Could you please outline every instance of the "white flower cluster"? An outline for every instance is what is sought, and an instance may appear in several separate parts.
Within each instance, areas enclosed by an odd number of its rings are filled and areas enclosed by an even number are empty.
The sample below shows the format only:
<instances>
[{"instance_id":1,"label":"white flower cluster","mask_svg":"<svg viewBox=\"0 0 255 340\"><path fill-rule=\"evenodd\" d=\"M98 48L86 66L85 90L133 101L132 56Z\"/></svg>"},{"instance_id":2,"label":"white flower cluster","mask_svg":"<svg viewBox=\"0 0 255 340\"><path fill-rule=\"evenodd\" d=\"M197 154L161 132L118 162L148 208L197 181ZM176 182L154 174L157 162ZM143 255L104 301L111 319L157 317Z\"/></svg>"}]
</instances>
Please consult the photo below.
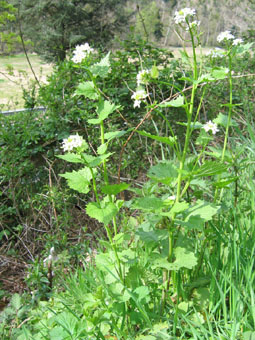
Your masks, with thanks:
<instances>
[{"instance_id":1,"label":"white flower cluster","mask_svg":"<svg viewBox=\"0 0 255 340\"><path fill-rule=\"evenodd\" d=\"M143 101L148 95L145 91L144 89L140 89L133 93L134 94L130 97L133 99L134 99L134 108L136 107L140 107L141 101Z\"/></svg>"},{"instance_id":2,"label":"white flower cluster","mask_svg":"<svg viewBox=\"0 0 255 340\"><path fill-rule=\"evenodd\" d=\"M219 48L215 48L215 49L209 51L206 55L211 57L214 58L220 57L220 58L224 57L225 53L225 51L224 50Z\"/></svg>"},{"instance_id":3,"label":"white flower cluster","mask_svg":"<svg viewBox=\"0 0 255 340\"><path fill-rule=\"evenodd\" d=\"M243 39L239 38L235 39L235 36L229 31L226 31L222 32L218 35L217 40L219 43L223 42L227 40L227 41L231 41L232 43L232 45L236 46L243 43Z\"/></svg>"},{"instance_id":4,"label":"white flower cluster","mask_svg":"<svg viewBox=\"0 0 255 340\"><path fill-rule=\"evenodd\" d=\"M176 24L178 24L185 23L187 18L194 16L196 14L196 10L194 9L188 8L184 8L179 11L176 11L175 13L174 20Z\"/></svg>"},{"instance_id":5,"label":"white flower cluster","mask_svg":"<svg viewBox=\"0 0 255 340\"><path fill-rule=\"evenodd\" d=\"M72 60L73 62L78 63L82 62L82 60L86 58L88 55L94 51L94 49L90 47L88 43L86 43L82 45L77 45L74 51L74 56L73 54Z\"/></svg>"},{"instance_id":6,"label":"white flower cluster","mask_svg":"<svg viewBox=\"0 0 255 340\"><path fill-rule=\"evenodd\" d=\"M148 80L150 72L149 70L141 70L137 75L137 85L140 86L142 84L147 84L149 79Z\"/></svg>"},{"instance_id":7,"label":"white flower cluster","mask_svg":"<svg viewBox=\"0 0 255 340\"><path fill-rule=\"evenodd\" d=\"M238 38L234 40L233 41L233 45L236 46L243 43L243 39L239 38Z\"/></svg>"},{"instance_id":8,"label":"white flower cluster","mask_svg":"<svg viewBox=\"0 0 255 340\"><path fill-rule=\"evenodd\" d=\"M189 24L191 28L195 28L199 26L200 26L200 21L194 20L193 22L189 23Z\"/></svg>"},{"instance_id":9,"label":"white flower cluster","mask_svg":"<svg viewBox=\"0 0 255 340\"><path fill-rule=\"evenodd\" d=\"M63 140L62 147L64 151L68 151L69 152L73 150L74 148L81 147L83 145L84 141L82 137L77 134L75 135L71 135L67 138Z\"/></svg>"},{"instance_id":10,"label":"white flower cluster","mask_svg":"<svg viewBox=\"0 0 255 340\"><path fill-rule=\"evenodd\" d=\"M50 250L50 253L48 257L46 257L43 261L45 267L49 262L53 262L58 260L58 257L56 256L54 247L53 246Z\"/></svg>"},{"instance_id":11,"label":"white flower cluster","mask_svg":"<svg viewBox=\"0 0 255 340\"><path fill-rule=\"evenodd\" d=\"M214 135L220 130L217 128L217 124L212 122L211 120L209 121L205 124L203 125L203 129L207 132L209 132L211 130L213 135Z\"/></svg>"}]
</instances>

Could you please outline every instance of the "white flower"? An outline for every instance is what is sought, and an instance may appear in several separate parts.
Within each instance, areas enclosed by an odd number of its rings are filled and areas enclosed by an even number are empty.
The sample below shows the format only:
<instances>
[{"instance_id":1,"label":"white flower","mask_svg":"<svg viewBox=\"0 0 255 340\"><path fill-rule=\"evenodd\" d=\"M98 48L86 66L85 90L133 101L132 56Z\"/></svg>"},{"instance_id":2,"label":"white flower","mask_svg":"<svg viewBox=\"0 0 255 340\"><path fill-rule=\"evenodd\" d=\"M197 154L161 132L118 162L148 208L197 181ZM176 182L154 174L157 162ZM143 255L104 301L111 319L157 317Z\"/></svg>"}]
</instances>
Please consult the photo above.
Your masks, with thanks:
<instances>
[{"instance_id":1,"label":"white flower","mask_svg":"<svg viewBox=\"0 0 255 340\"><path fill-rule=\"evenodd\" d=\"M138 86L142 84L147 84L148 82L148 76L150 73L150 71L148 70L141 70L137 75L137 84Z\"/></svg>"},{"instance_id":2,"label":"white flower","mask_svg":"<svg viewBox=\"0 0 255 340\"><path fill-rule=\"evenodd\" d=\"M205 124L203 125L203 129L207 132L211 130L213 135L214 135L220 130L217 128L217 124L212 122L211 120L209 121Z\"/></svg>"},{"instance_id":3,"label":"white flower","mask_svg":"<svg viewBox=\"0 0 255 340\"><path fill-rule=\"evenodd\" d=\"M145 91L144 89L140 89L133 93L134 94L130 97L133 99L134 99L134 108L136 107L140 107L141 101L145 99L148 95Z\"/></svg>"},{"instance_id":4,"label":"white flower","mask_svg":"<svg viewBox=\"0 0 255 340\"><path fill-rule=\"evenodd\" d=\"M200 26L200 21L194 20L194 21L190 23L190 25L192 28Z\"/></svg>"},{"instance_id":5,"label":"white flower","mask_svg":"<svg viewBox=\"0 0 255 340\"><path fill-rule=\"evenodd\" d=\"M74 51L74 56L72 57L72 61L76 63L80 63L84 59L91 53L95 50L94 49L90 47L88 43L86 43L82 45L77 45Z\"/></svg>"},{"instance_id":6,"label":"white flower","mask_svg":"<svg viewBox=\"0 0 255 340\"><path fill-rule=\"evenodd\" d=\"M74 148L81 147L84 142L83 138L77 134L75 135L71 135L67 138L63 140L62 147L64 150L65 151L72 151Z\"/></svg>"},{"instance_id":7,"label":"white flower","mask_svg":"<svg viewBox=\"0 0 255 340\"><path fill-rule=\"evenodd\" d=\"M196 13L195 9L188 8L184 8L184 9L179 10L181 11L176 11L175 14L174 20L176 24L185 23L187 18L190 16L194 16Z\"/></svg>"},{"instance_id":8,"label":"white flower","mask_svg":"<svg viewBox=\"0 0 255 340\"><path fill-rule=\"evenodd\" d=\"M200 21L194 20L193 22L189 23L189 27L186 28L186 31L188 31L190 27L192 29L199 27L200 25Z\"/></svg>"},{"instance_id":9,"label":"white flower","mask_svg":"<svg viewBox=\"0 0 255 340\"><path fill-rule=\"evenodd\" d=\"M215 48L215 49L209 51L206 55L211 57L214 58L220 57L220 58L224 57L225 53L225 51L224 50L219 48Z\"/></svg>"},{"instance_id":10,"label":"white flower","mask_svg":"<svg viewBox=\"0 0 255 340\"><path fill-rule=\"evenodd\" d=\"M172 200L172 201L176 200L176 196L174 195L172 195L168 197L168 200Z\"/></svg>"},{"instance_id":11,"label":"white flower","mask_svg":"<svg viewBox=\"0 0 255 340\"><path fill-rule=\"evenodd\" d=\"M234 35L232 35L230 31L224 31L226 32L222 32L218 35L217 40L219 42L221 42L225 40L233 40L235 39Z\"/></svg>"},{"instance_id":12,"label":"white flower","mask_svg":"<svg viewBox=\"0 0 255 340\"><path fill-rule=\"evenodd\" d=\"M50 250L50 253L48 257L46 257L43 261L45 267L47 263L48 265L48 262L51 262L59 260L57 259L59 258L55 255L55 251L53 246Z\"/></svg>"},{"instance_id":13,"label":"white flower","mask_svg":"<svg viewBox=\"0 0 255 340\"><path fill-rule=\"evenodd\" d=\"M233 45L235 46L243 43L243 39L239 38L234 40L233 41Z\"/></svg>"}]
</instances>

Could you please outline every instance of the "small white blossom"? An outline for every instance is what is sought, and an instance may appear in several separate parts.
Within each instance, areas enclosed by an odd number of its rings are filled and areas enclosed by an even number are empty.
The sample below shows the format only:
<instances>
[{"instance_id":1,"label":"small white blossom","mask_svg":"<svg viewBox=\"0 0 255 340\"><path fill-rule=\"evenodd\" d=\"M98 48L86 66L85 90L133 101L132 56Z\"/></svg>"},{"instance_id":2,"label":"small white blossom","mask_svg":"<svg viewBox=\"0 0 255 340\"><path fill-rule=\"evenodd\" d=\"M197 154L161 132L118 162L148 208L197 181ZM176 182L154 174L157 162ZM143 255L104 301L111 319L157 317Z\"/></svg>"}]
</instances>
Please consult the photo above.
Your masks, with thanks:
<instances>
[{"instance_id":1,"label":"small white blossom","mask_svg":"<svg viewBox=\"0 0 255 340\"><path fill-rule=\"evenodd\" d=\"M235 39L234 35L232 35L230 31L226 31L222 32L218 35L217 40L219 42L221 42L225 40L233 40Z\"/></svg>"},{"instance_id":2,"label":"small white blossom","mask_svg":"<svg viewBox=\"0 0 255 340\"><path fill-rule=\"evenodd\" d=\"M224 57L225 53L225 51L224 50L219 48L215 48L215 49L209 51L206 55L211 57L214 58L220 57L220 58Z\"/></svg>"},{"instance_id":3,"label":"small white blossom","mask_svg":"<svg viewBox=\"0 0 255 340\"><path fill-rule=\"evenodd\" d=\"M141 102L145 99L148 95L145 91L144 89L140 89L133 93L134 94L130 97L133 99L134 99L134 108L136 107L140 107Z\"/></svg>"},{"instance_id":4,"label":"small white blossom","mask_svg":"<svg viewBox=\"0 0 255 340\"><path fill-rule=\"evenodd\" d=\"M211 130L213 135L214 135L220 130L217 128L217 124L212 122L211 120L209 121L205 124L203 125L203 129L207 132L209 132Z\"/></svg>"},{"instance_id":5,"label":"small white blossom","mask_svg":"<svg viewBox=\"0 0 255 340\"><path fill-rule=\"evenodd\" d=\"M90 47L88 43L86 43L82 45L77 45L74 51L74 56L73 54L72 60L73 62L78 63L82 62L82 60L86 58L88 55L94 51L94 49Z\"/></svg>"},{"instance_id":6,"label":"small white blossom","mask_svg":"<svg viewBox=\"0 0 255 340\"><path fill-rule=\"evenodd\" d=\"M200 21L194 20L193 22L189 23L189 25L186 29L186 31L188 31L190 27L192 29L196 28L200 26Z\"/></svg>"},{"instance_id":7,"label":"small white blossom","mask_svg":"<svg viewBox=\"0 0 255 340\"><path fill-rule=\"evenodd\" d=\"M139 61L139 58L134 58L128 57L128 63L139 63L140 59Z\"/></svg>"},{"instance_id":8,"label":"small white blossom","mask_svg":"<svg viewBox=\"0 0 255 340\"><path fill-rule=\"evenodd\" d=\"M46 257L43 261L45 267L49 262L57 261L58 259L58 258L55 253L54 247L53 246L50 250L50 253L48 257Z\"/></svg>"},{"instance_id":9,"label":"small white blossom","mask_svg":"<svg viewBox=\"0 0 255 340\"><path fill-rule=\"evenodd\" d=\"M170 200L174 201L176 198L176 196L174 195L172 195L168 197L168 200Z\"/></svg>"},{"instance_id":10,"label":"small white blossom","mask_svg":"<svg viewBox=\"0 0 255 340\"><path fill-rule=\"evenodd\" d=\"M233 45L235 46L243 43L243 39L239 38L234 40L233 41Z\"/></svg>"},{"instance_id":11,"label":"small white blossom","mask_svg":"<svg viewBox=\"0 0 255 340\"><path fill-rule=\"evenodd\" d=\"M187 18L190 16L194 16L196 13L195 9L188 8L184 8L184 9L179 10L181 11L176 11L175 14L174 20L176 24L185 23Z\"/></svg>"},{"instance_id":12,"label":"small white blossom","mask_svg":"<svg viewBox=\"0 0 255 340\"><path fill-rule=\"evenodd\" d=\"M71 151L75 148L80 147L83 145L84 141L82 137L77 134L75 135L71 135L67 138L63 140L62 147L64 151Z\"/></svg>"},{"instance_id":13,"label":"small white blossom","mask_svg":"<svg viewBox=\"0 0 255 340\"><path fill-rule=\"evenodd\" d=\"M137 75L137 84L138 86L142 84L147 84L148 82L148 76L150 73L150 71L148 70L141 70Z\"/></svg>"}]
</instances>

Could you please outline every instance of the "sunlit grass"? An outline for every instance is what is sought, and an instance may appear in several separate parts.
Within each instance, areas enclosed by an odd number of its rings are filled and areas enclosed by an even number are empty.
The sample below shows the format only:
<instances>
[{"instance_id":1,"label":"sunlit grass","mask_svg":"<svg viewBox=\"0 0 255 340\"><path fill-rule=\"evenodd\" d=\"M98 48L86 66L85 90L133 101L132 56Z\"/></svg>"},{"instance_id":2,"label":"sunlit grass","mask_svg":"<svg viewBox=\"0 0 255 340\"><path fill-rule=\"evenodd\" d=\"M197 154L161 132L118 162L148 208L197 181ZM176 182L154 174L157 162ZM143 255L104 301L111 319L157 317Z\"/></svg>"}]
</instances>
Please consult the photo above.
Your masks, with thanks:
<instances>
[{"instance_id":1,"label":"sunlit grass","mask_svg":"<svg viewBox=\"0 0 255 340\"><path fill-rule=\"evenodd\" d=\"M13 56L1 56L0 59L1 68L0 69L0 104L1 110L7 110L20 108L24 108L24 101L22 97L22 86L28 89L30 82L35 79L24 54L20 54ZM34 54L30 54L29 58L36 76L41 83L45 83L47 76L51 73L52 65L44 63L38 56Z\"/></svg>"}]
</instances>

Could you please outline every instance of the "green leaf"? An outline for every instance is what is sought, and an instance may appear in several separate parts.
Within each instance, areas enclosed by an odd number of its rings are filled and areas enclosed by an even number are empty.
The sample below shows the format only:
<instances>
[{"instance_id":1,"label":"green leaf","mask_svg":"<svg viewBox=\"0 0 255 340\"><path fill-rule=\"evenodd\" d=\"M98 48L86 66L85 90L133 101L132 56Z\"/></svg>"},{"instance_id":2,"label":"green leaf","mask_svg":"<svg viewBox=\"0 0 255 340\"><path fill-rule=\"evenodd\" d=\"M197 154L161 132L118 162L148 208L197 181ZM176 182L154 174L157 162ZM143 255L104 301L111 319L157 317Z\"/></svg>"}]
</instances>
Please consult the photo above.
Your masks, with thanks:
<instances>
[{"instance_id":1,"label":"green leaf","mask_svg":"<svg viewBox=\"0 0 255 340\"><path fill-rule=\"evenodd\" d=\"M213 69L211 73L213 78L216 80L220 80L225 79L229 72L229 69L228 68L220 67L221 68L217 68Z\"/></svg>"},{"instance_id":2,"label":"green leaf","mask_svg":"<svg viewBox=\"0 0 255 340\"><path fill-rule=\"evenodd\" d=\"M122 130L121 131L117 131L105 133L105 139L109 141L115 138L118 138L126 134L129 130L126 131Z\"/></svg>"},{"instance_id":3,"label":"green leaf","mask_svg":"<svg viewBox=\"0 0 255 340\"><path fill-rule=\"evenodd\" d=\"M191 128L194 129L202 129L200 128L204 125L202 123L198 122L193 122L193 120L190 124L191 124ZM176 122L177 124L183 126L187 126L188 124L187 122Z\"/></svg>"},{"instance_id":4,"label":"green leaf","mask_svg":"<svg viewBox=\"0 0 255 340\"><path fill-rule=\"evenodd\" d=\"M107 150L108 145L106 144L108 143L103 143L105 144L100 145L97 150L97 152L99 155L103 155Z\"/></svg>"},{"instance_id":5,"label":"green leaf","mask_svg":"<svg viewBox=\"0 0 255 340\"><path fill-rule=\"evenodd\" d=\"M147 175L150 178L158 182L163 183L167 185L169 185L172 181L178 177L178 172L176 169L176 168L171 162L165 161L166 162L161 162L156 165L151 167Z\"/></svg>"},{"instance_id":6,"label":"green leaf","mask_svg":"<svg viewBox=\"0 0 255 340\"><path fill-rule=\"evenodd\" d=\"M228 166L222 163L217 162L213 161L207 161L196 171L194 173L195 177L211 176L219 174L223 174L222 173L227 171L228 170Z\"/></svg>"},{"instance_id":7,"label":"green leaf","mask_svg":"<svg viewBox=\"0 0 255 340\"><path fill-rule=\"evenodd\" d=\"M213 183L213 186L219 188L224 188L228 186L230 184L238 180L240 178L236 176L235 177L231 177L225 178Z\"/></svg>"},{"instance_id":8,"label":"green leaf","mask_svg":"<svg viewBox=\"0 0 255 340\"><path fill-rule=\"evenodd\" d=\"M88 82L80 83L76 91L75 92L76 95L81 95L85 96L85 98L93 99L97 99L98 98L98 94L97 93L94 85L92 81L86 81Z\"/></svg>"},{"instance_id":9,"label":"green leaf","mask_svg":"<svg viewBox=\"0 0 255 340\"><path fill-rule=\"evenodd\" d=\"M110 52L108 52L108 53L100 62L93 65L89 68L90 72L92 73L94 77L101 76L99 77L105 78L109 72L110 70L110 59L109 61Z\"/></svg>"},{"instance_id":10,"label":"green leaf","mask_svg":"<svg viewBox=\"0 0 255 340\"><path fill-rule=\"evenodd\" d=\"M55 156L57 157L71 163L81 163L83 164L84 162L79 154L73 153L67 153L63 155L59 155Z\"/></svg>"},{"instance_id":11,"label":"green leaf","mask_svg":"<svg viewBox=\"0 0 255 340\"><path fill-rule=\"evenodd\" d=\"M136 337L135 340L156 340L158 339L154 336L150 335L140 335Z\"/></svg>"},{"instance_id":12,"label":"green leaf","mask_svg":"<svg viewBox=\"0 0 255 340\"><path fill-rule=\"evenodd\" d=\"M178 96L177 98L167 102L165 102L159 105L159 107L182 107L184 104L184 97L182 96Z\"/></svg>"},{"instance_id":13,"label":"green leaf","mask_svg":"<svg viewBox=\"0 0 255 340\"><path fill-rule=\"evenodd\" d=\"M250 50L252 45L254 44L252 43L247 43L245 44L241 44L236 47L236 53L241 54L242 54Z\"/></svg>"},{"instance_id":14,"label":"green leaf","mask_svg":"<svg viewBox=\"0 0 255 340\"><path fill-rule=\"evenodd\" d=\"M107 118L110 114L116 110L119 106L117 106L108 101L101 101L98 105L97 112L99 116L99 119L102 121Z\"/></svg>"},{"instance_id":15,"label":"green leaf","mask_svg":"<svg viewBox=\"0 0 255 340\"><path fill-rule=\"evenodd\" d=\"M127 189L130 185L131 184L123 183L119 183L121 184L106 185L102 187L102 191L104 194L115 195L116 195L121 192Z\"/></svg>"},{"instance_id":16,"label":"green leaf","mask_svg":"<svg viewBox=\"0 0 255 340\"><path fill-rule=\"evenodd\" d=\"M87 123L94 125L96 125L100 124L102 120L99 118L91 118L93 119L89 119L88 118Z\"/></svg>"},{"instance_id":17,"label":"green leaf","mask_svg":"<svg viewBox=\"0 0 255 340\"><path fill-rule=\"evenodd\" d=\"M99 124L107 118L112 112L118 108L119 107L114 104L112 104L108 101L101 101L98 105L97 109L98 117L99 118L89 119L88 118L87 122L94 125Z\"/></svg>"},{"instance_id":18,"label":"green leaf","mask_svg":"<svg viewBox=\"0 0 255 340\"><path fill-rule=\"evenodd\" d=\"M109 332L111 328L111 326L106 322L101 322L100 325L100 329L101 333L105 336L108 334L109 334Z\"/></svg>"},{"instance_id":19,"label":"green leaf","mask_svg":"<svg viewBox=\"0 0 255 340\"><path fill-rule=\"evenodd\" d=\"M21 300L21 296L17 293L13 294L13 295L11 299L11 305L16 311L20 309L22 307Z\"/></svg>"},{"instance_id":20,"label":"green leaf","mask_svg":"<svg viewBox=\"0 0 255 340\"><path fill-rule=\"evenodd\" d=\"M136 231L136 235L138 236L140 240L146 243L154 242L157 243L162 240L167 239L169 235L167 230L161 230L157 229L153 230L145 230L141 228Z\"/></svg>"},{"instance_id":21,"label":"green leaf","mask_svg":"<svg viewBox=\"0 0 255 340\"><path fill-rule=\"evenodd\" d=\"M156 79L158 78L159 74L159 73L158 69L156 65L153 65L153 66L150 73L151 78Z\"/></svg>"},{"instance_id":22,"label":"green leaf","mask_svg":"<svg viewBox=\"0 0 255 340\"><path fill-rule=\"evenodd\" d=\"M186 51L187 50L180 50L180 52L181 58L183 62L189 65L191 64L190 59L190 57Z\"/></svg>"},{"instance_id":23,"label":"green leaf","mask_svg":"<svg viewBox=\"0 0 255 340\"><path fill-rule=\"evenodd\" d=\"M189 208L189 204L186 202L175 202L173 206L169 212L161 212L160 214L161 216L165 216L172 217L177 214L185 211Z\"/></svg>"},{"instance_id":24,"label":"green leaf","mask_svg":"<svg viewBox=\"0 0 255 340\"><path fill-rule=\"evenodd\" d=\"M205 310L209 307L210 297L210 292L209 288L203 287L201 287L194 290L193 289L193 294L194 302L199 308L201 310Z\"/></svg>"},{"instance_id":25,"label":"green leaf","mask_svg":"<svg viewBox=\"0 0 255 340\"><path fill-rule=\"evenodd\" d=\"M201 129L199 135L196 140L196 145L200 145L205 147L212 139L213 141L213 137L208 134L204 129Z\"/></svg>"},{"instance_id":26,"label":"green leaf","mask_svg":"<svg viewBox=\"0 0 255 340\"><path fill-rule=\"evenodd\" d=\"M150 197L145 197L137 198L134 202L132 206L133 209L139 209L147 211L154 210L152 211L160 209L164 207L164 202L159 198L152 196Z\"/></svg>"},{"instance_id":27,"label":"green leaf","mask_svg":"<svg viewBox=\"0 0 255 340\"><path fill-rule=\"evenodd\" d=\"M87 163L88 167L93 168L91 167L96 167L102 163L105 160L110 157L113 153L108 153L96 157L91 155L83 154L83 156L85 160Z\"/></svg>"},{"instance_id":28,"label":"green leaf","mask_svg":"<svg viewBox=\"0 0 255 340\"><path fill-rule=\"evenodd\" d=\"M121 261L127 263L135 259L137 255L136 252L130 249L126 249L120 252L118 252L119 257Z\"/></svg>"},{"instance_id":29,"label":"green leaf","mask_svg":"<svg viewBox=\"0 0 255 340\"><path fill-rule=\"evenodd\" d=\"M188 229L193 229L202 231L204 227L205 221L204 219L199 216L192 216L186 221L176 219L175 221L176 225L180 225Z\"/></svg>"},{"instance_id":30,"label":"green leaf","mask_svg":"<svg viewBox=\"0 0 255 340\"><path fill-rule=\"evenodd\" d=\"M178 266L174 266L172 262L171 264L167 259L166 257L164 258L159 258L153 261L152 268L153 269L162 268L168 270L178 270L179 268Z\"/></svg>"},{"instance_id":31,"label":"green leaf","mask_svg":"<svg viewBox=\"0 0 255 340\"><path fill-rule=\"evenodd\" d=\"M247 331L243 333L243 336L244 340L255 340L255 331Z\"/></svg>"},{"instance_id":32,"label":"green leaf","mask_svg":"<svg viewBox=\"0 0 255 340\"><path fill-rule=\"evenodd\" d=\"M223 126L225 128L227 127L228 121L228 116L226 115L221 114L223 113L219 113L217 117L218 118L216 118L212 121L218 125ZM230 125L231 126L238 126L238 124L232 119L231 118Z\"/></svg>"},{"instance_id":33,"label":"green leaf","mask_svg":"<svg viewBox=\"0 0 255 340\"><path fill-rule=\"evenodd\" d=\"M174 250L175 260L172 264L166 259L168 258L159 258L154 261L152 268L163 268L169 270L178 270L183 267L188 269L192 269L197 263L197 258L196 258L194 253L190 251L189 251L185 248L180 247L176 247Z\"/></svg>"},{"instance_id":34,"label":"green leaf","mask_svg":"<svg viewBox=\"0 0 255 340\"><path fill-rule=\"evenodd\" d=\"M65 178L66 179L69 186L71 188L78 191L78 192L83 193L85 194L89 192L90 188L89 189L90 183L91 178L92 180L92 175L90 169L86 167L78 171L67 172L64 174L60 174L60 176Z\"/></svg>"},{"instance_id":35,"label":"green leaf","mask_svg":"<svg viewBox=\"0 0 255 340\"><path fill-rule=\"evenodd\" d=\"M105 207L102 208L98 203L92 202L93 203L89 203L86 207L86 213L91 217L96 219L100 222L105 224L109 224L109 223L118 212L118 210L114 203L110 203L112 202L106 203Z\"/></svg>"},{"instance_id":36,"label":"green leaf","mask_svg":"<svg viewBox=\"0 0 255 340\"><path fill-rule=\"evenodd\" d=\"M74 335L76 326L77 326L78 321L73 314L72 314L68 312L64 312L56 316L55 320L57 324L64 328L68 333L70 335Z\"/></svg>"},{"instance_id":37,"label":"green leaf","mask_svg":"<svg viewBox=\"0 0 255 340\"><path fill-rule=\"evenodd\" d=\"M140 286L135 289L133 293L136 295L139 302L142 302L143 299L143 302L148 303L150 300L149 292L150 294L150 292L148 287L146 286Z\"/></svg>"},{"instance_id":38,"label":"green leaf","mask_svg":"<svg viewBox=\"0 0 255 340\"><path fill-rule=\"evenodd\" d=\"M167 321L165 322L161 322L153 325L152 332L153 334L157 334L163 331L163 330L167 330L169 327L169 325ZM168 340L166 339L164 338L164 340ZM169 339L171 338L170 336Z\"/></svg>"},{"instance_id":39,"label":"green leaf","mask_svg":"<svg viewBox=\"0 0 255 340\"><path fill-rule=\"evenodd\" d=\"M148 133L144 131L138 131L137 129L137 131L140 135L148 137L154 140L156 140L162 143L169 144L167 145L173 146L176 142L176 137L166 137L154 135Z\"/></svg>"},{"instance_id":40,"label":"green leaf","mask_svg":"<svg viewBox=\"0 0 255 340\"><path fill-rule=\"evenodd\" d=\"M186 314L188 310L189 306L189 303L188 302L184 302L184 301L178 304L178 310L185 313Z\"/></svg>"},{"instance_id":41,"label":"green leaf","mask_svg":"<svg viewBox=\"0 0 255 340\"><path fill-rule=\"evenodd\" d=\"M202 201L198 200L196 204L192 206L185 212L186 218L185 217L185 222L189 221L190 218L194 216L201 218L204 222L211 220L214 215L219 212L220 207L212 203Z\"/></svg>"}]
</instances>

